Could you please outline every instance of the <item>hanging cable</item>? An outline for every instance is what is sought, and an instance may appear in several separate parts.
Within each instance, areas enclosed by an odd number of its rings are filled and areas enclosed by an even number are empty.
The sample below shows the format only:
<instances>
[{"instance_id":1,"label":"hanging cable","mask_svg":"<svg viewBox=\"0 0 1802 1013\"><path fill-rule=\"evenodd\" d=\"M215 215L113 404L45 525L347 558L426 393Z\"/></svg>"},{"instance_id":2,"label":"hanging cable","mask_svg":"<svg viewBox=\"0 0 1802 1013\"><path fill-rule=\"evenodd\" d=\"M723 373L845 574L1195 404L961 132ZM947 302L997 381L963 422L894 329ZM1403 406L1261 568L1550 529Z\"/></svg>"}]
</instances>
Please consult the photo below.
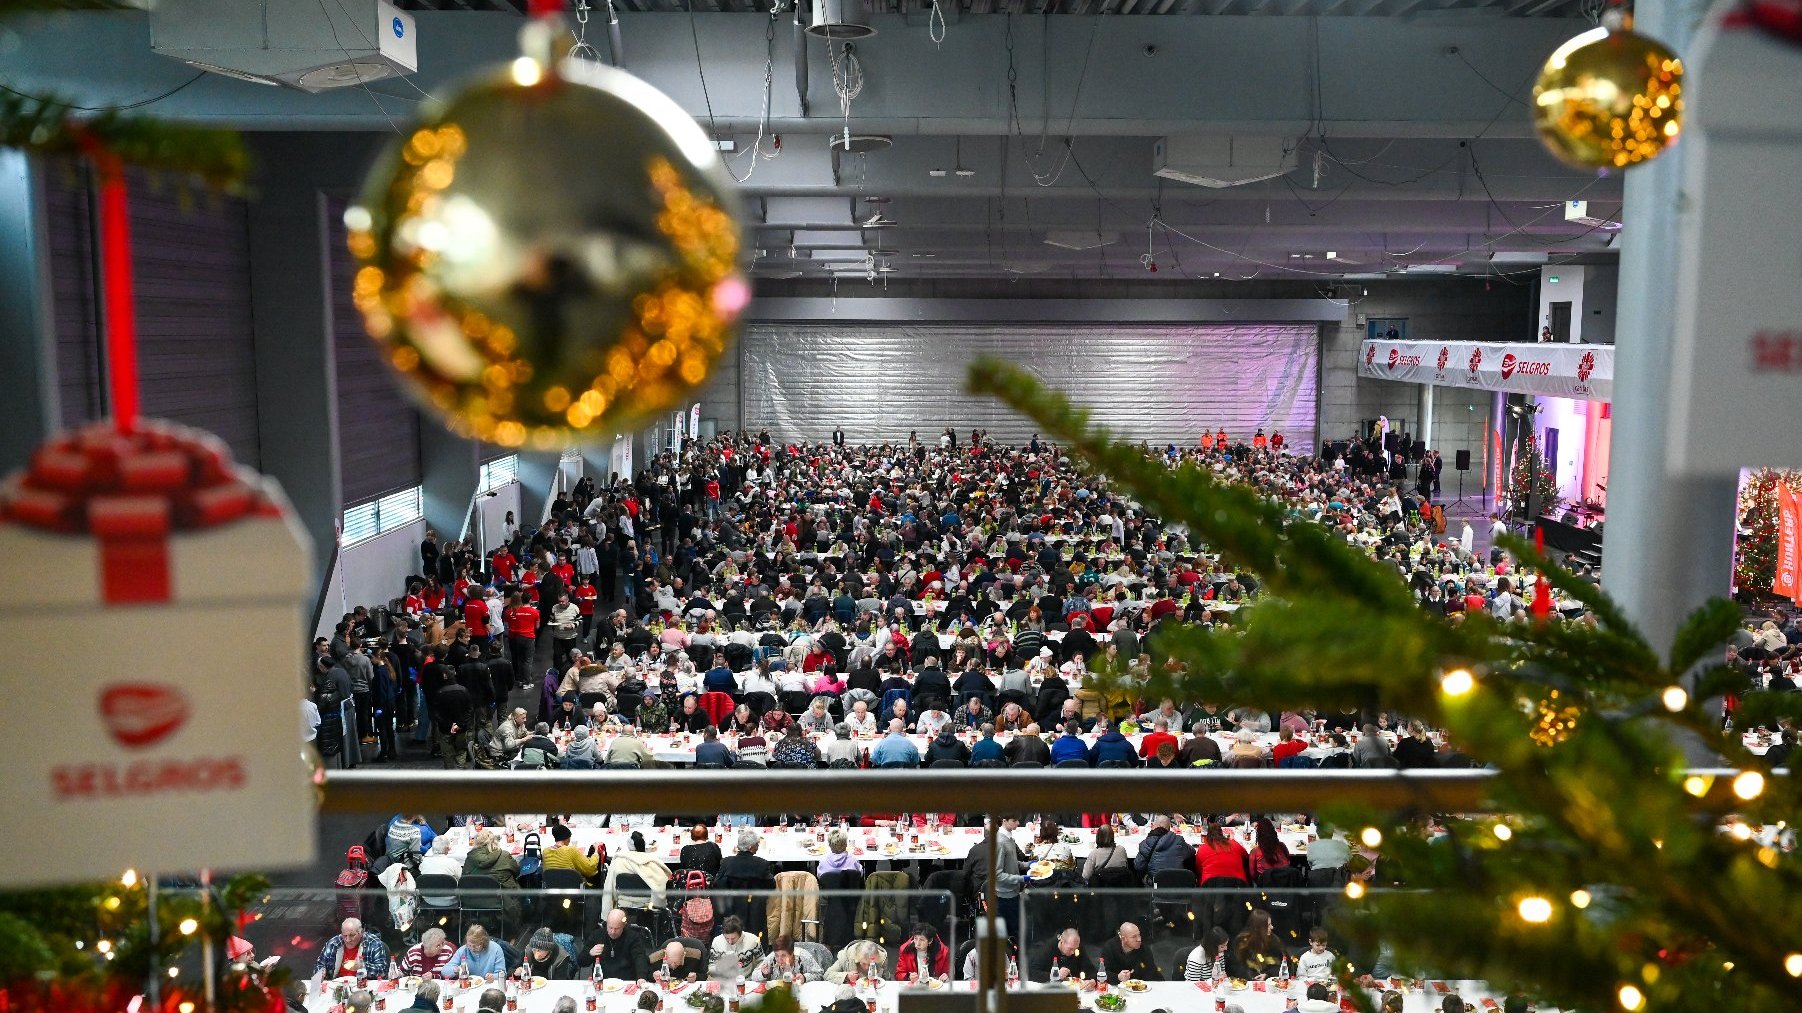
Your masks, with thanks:
<instances>
[{"instance_id":1,"label":"hanging cable","mask_svg":"<svg viewBox=\"0 0 1802 1013\"><path fill-rule=\"evenodd\" d=\"M928 24L929 38L936 47L941 46L947 35L947 24L939 0L932 0Z\"/></svg>"},{"instance_id":2,"label":"hanging cable","mask_svg":"<svg viewBox=\"0 0 1802 1013\"><path fill-rule=\"evenodd\" d=\"M767 132L772 92L776 26L783 9L780 2L772 8L766 27L766 64L763 76L762 93L757 134L753 147L739 156L729 156L725 159L728 170L738 184L747 183L754 174L760 158L773 159L780 154L779 150L764 154L761 149ZM742 178L732 166L734 157L749 156L749 162Z\"/></svg>"},{"instance_id":3,"label":"hanging cable","mask_svg":"<svg viewBox=\"0 0 1802 1013\"><path fill-rule=\"evenodd\" d=\"M851 43L843 43L842 50L835 50L829 39L827 47L834 91L839 100L843 122L843 134L845 149L849 151L851 140L849 125L849 116L852 103L861 93L864 86L863 68Z\"/></svg>"}]
</instances>

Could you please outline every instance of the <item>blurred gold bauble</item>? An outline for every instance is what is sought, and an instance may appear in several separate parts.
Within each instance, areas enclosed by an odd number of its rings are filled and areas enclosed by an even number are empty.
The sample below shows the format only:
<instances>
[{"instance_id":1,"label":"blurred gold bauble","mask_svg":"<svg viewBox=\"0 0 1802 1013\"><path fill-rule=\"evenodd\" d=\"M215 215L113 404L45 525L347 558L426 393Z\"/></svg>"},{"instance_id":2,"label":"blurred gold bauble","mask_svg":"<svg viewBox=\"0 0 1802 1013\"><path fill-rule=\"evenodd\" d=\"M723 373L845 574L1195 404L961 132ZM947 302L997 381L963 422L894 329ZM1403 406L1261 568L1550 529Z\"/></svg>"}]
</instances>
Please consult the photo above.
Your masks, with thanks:
<instances>
[{"instance_id":1,"label":"blurred gold bauble","mask_svg":"<svg viewBox=\"0 0 1802 1013\"><path fill-rule=\"evenodd\" d=\"M1677 141L1683 117L1682 62L1664 45L1624 27L1618 30L1600 27L1574 37L1554 52L1542 69L1533 91L1533 119L1543 143L1562 161L1583 168L1623 168L1654 158Z\"/></svg>"},{"instance_id":2,"label":"blurred gold bauble","mask_svg":"<svg viewBox=\"0 0 1802 1013\"><path fill-rule=\"evenodd\" d=\"M428 111L375 165L360 205L347 211L348 245L360 263L353 296L369 332L406 385L458 434L507 446L554 447L590 434L606 439L684 401L730 344L750 290L739 268L740 236L730 178L710 138L672 100L626 72L583 61L567 61L553 73L525 56Z\"/></svg>"}]
</instances>

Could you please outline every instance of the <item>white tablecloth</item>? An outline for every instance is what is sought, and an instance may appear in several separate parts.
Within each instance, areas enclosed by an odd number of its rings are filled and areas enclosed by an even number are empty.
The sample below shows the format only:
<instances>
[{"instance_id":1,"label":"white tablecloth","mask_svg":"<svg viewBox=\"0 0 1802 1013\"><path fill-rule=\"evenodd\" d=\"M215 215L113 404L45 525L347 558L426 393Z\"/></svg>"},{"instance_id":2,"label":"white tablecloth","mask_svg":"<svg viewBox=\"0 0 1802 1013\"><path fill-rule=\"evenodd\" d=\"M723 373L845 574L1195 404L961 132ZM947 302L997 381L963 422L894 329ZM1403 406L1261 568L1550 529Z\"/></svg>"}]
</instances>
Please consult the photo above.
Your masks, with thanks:
<instances>
[{"instance_id":1,"label":"white tablecloth","mask_svg":"<svg viewBox=\"0 0 1802 1013\"><path fill-rule=\"evenodd\" d=\"M653 758L667 763L689 765L695 763L695 749L703 740L699 734L664 734L641 736ZM1302 755L1316 759L1327 753L1314 742L1326 743L1326 735L1309 733L1301 738L1308 746ZM1211 736L1225 754L1236 741L1231 733L1219 733ZM1276 733L1261 733L1257 741L1266 754L1279 741ZM597 736L600 755L604 757L615 736L606 732ZM910 735L910 739L923 757L930 741L926 736ZM736 752L738 736L730 732L720 734L720 741ZM873 748L880 738L860 738L855 740L861 748ZM1144 733L1136 733L1128 736L1136 752L1144 739ZM966 745L972 745L979 739L976 733L968 732L960 735ZM1014 733L997 733L996 741L1005 745L1012 740ZM765 736L769 750L773 752L780 736ZM1188 738L1181 728L1172 728L1171 732L1178 736L1179 744ZM1091 745L1099 738L1099 733L1090 733L1081 737ZM1397 742L1393 732L1384 732L1391 747ZM1356 742L1357 733L1348 733L1347 742Z\"/></svg>"},{"instance_id":2,"label":"white tablecloth","mask_svg":"<svg viewBox=\"0 0 1802 1013\"><path fill-rule=\"evenodd\" d=\"M1211 1013L1219 1000L1238 1005L1247 1013L1281 1013L1289 996L1302 997L1303 987L1294 982L1286 993L1267 985L1268 991L1256 991L1255 986L1239 991L1205 989L1197 982L1149 982L1145 992L1124 992L1127 1013L1146 1013L1159 1008L1185 1013ZM1499 1008L1501 996L1475 981L1444 982L1446 993L1434 986L1406 991L1404 1009L1408 1013L1438 1013L1447 993L1453 993L1483 1009ZM541 988L519 994L519 1013L550 1013L559 997L574 996L580 1012L591 987L586 980L549 982ZM597 995L598 1009L609 1013L629 1013L637 1009L638 989L629 985L614 991L602 991ZM841 987L827 982L808 982L802 987L799 998L804 1010L816 1011L831 1003ZM452 982L448 984L453 1013L474 1013L486 983L461 991ZM874 991L878 1013L895 1013L903 987L887 981ZM398 989L377 993L387 1012L402 1010L412 1002L412 990ZM665 1013L685 1013L687 996L706 985L694 982L678 993L663 995ZM327 1013L332 1007L329 982L324 993L309 994L306 1007L312 1013ZM1080 1008L1093 1011L1095 993L1079 993ZM973 983L959 981L948 986L955 991L973 990ZM443 1010L442 998L436 1008Z\"/></svg>"},{"instance_id":3,"label":"white tablecloth","mask_svg":"<svg viewBox=\"0 0 1802 1013\"><path fill-rule=\"evenodd\" d=\"M984 841L979 827L900 832L892 828L849 828L850 854L864 861L961 861ZM758 856L775 863L813 863L827 853L823 832L813 826L761 828ZM639 830L646 838L647 853L673 866L683 844L691 843L687 827L644 827ZM572 844L584 850L591 844L605 843L609 854L618 854L629 846L630 827L604 828L572 826ZM507 817L514 840L505 841L506 829L494 828L515 856L522 852L525 828L536 830L546 848L552 842L539 815L515 815ZM1303 856L1318 828L1292 823L1279 828L1279 835L1291 851ZM1094 845L1094 829L1064 828L1060 834L1079 861ZM461 861L469 849L467 828L452 828L446 832L451 856ZM737 828L708 827L709 833L727 854L735 850ZM1134 855L1145 835L1140 829L1117 834L1116 843ZM1019 828L1013 836L1025 854L1033 854L1036 829L1030 825ZM1242 844L1249 846L1249 828L1236 828L1229 832ZM1189 829L1183 834L1192 846L1202 841L1202 833Z\"/></svg>"}]
</instances>

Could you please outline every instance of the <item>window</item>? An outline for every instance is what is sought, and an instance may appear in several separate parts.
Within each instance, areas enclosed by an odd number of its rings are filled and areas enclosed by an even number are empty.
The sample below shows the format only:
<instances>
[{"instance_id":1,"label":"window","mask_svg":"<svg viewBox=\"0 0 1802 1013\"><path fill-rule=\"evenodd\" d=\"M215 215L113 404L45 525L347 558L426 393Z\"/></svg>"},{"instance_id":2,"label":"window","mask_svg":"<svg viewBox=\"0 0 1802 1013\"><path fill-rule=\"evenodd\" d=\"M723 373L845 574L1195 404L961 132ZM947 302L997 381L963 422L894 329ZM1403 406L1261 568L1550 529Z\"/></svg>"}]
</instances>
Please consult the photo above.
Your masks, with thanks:
<instances>
[{"instance_id":1,"label":"window","mask_svg":"<svg viewBox=\"0 0 1802 1013\"><path fill-rule=\"evenodd\" d=\"M419 520L423 517L422 488L417 486L383 496L375 500L353 506L344 510L340 546L349 546L369 539Z\"/></svg>"},{"instance_id":2,"label":"window","mask_svg":"<svg viewBox=\"0 0 1802 1013\"><path fill-rule=\"evenodd\" d=\"M517 481L518 455L509 455L480 465L479 482L479 490L484 493L494 492Z\"/></svg>"}]
</instances>

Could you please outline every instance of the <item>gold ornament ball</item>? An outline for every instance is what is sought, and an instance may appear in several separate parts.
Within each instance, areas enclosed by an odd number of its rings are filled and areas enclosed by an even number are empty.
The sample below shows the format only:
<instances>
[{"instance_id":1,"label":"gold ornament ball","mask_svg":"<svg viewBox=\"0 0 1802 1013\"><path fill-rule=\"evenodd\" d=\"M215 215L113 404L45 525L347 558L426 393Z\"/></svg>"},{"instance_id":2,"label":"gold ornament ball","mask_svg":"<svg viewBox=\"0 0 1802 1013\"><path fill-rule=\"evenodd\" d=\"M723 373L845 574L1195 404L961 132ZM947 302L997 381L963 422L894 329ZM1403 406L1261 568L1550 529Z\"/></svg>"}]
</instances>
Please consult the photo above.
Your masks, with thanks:
<instances>
[{"instance_id":1,"label":"gold ornament ball","mask_svg":"<svg viewBox=\"0 0 1802 1013\"><path fill-rule=\"evenodd\" d=\"M739 267L740 235L733 184L710 138L672 100L626 72L585 61L565 61L553 74L526 57L477 80L445 104L433 107L375 165L360 204L346 212L348 246L360 263L352 292L367 329L407 388L461 435L511 447L546 449L631 428L684 402L731 343L750 289Z\"/></svg>"},{"instance_id":2,"label":"gold ornament ball","mask_svg":"<svg viewBox=\"0 0 1802 1013\"><path fill-rule=\"evenodd\" d=\"M1552 54L1541 71L1533 90L1533 119L1543 144L1562 161L1581 168L1624 168L1654 158L1677 141L1683 120L1682 64L1675 54L1661 43L1626 28L1616 30L1600 27L1572 38Z\"/></svg>"}]
</instances>

